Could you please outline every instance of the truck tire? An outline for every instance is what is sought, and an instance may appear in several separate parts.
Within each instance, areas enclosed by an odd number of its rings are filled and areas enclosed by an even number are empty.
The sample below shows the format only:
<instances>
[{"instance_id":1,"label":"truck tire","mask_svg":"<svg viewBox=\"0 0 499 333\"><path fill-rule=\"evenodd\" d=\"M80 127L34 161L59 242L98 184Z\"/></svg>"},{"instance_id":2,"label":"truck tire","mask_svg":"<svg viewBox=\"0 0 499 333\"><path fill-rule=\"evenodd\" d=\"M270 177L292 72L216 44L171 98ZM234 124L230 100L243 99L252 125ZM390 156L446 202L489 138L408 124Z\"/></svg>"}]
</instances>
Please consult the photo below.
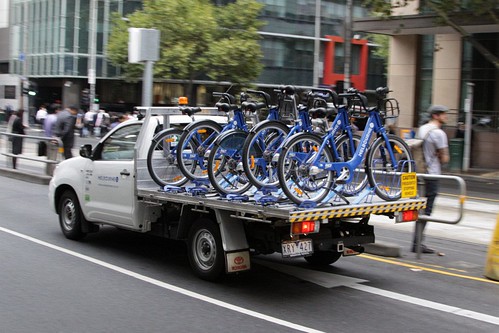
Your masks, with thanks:
<instances>
[{"instance_id":1,"label":"truck tire","mask_svg":"<svg viewBox=\"0 0 499 333\"><path fill-rule=\"evenodd\" d=\"M325 251L321 251L319 252L314 252L311 256L305 257L305 260L310 264L314 266L327 266L335 262L341 257L342 253L340 252Z\"/></svg>"},{"instance_id":2,"label":"truck tire","mask_svg":"<svg viewBox=\"0 0 499 333\"><path fill-rule=\"evenodd\" d=\"M58 210L59 217L59 221L62 232L66 238L74 240L79 240L85 237L86 233L82 231L83 217L78 199L75 193L70 190L66 190L62 195L59 201Z\"/></svg>"},{"instance_id":3,"label":"truck tire","mask_svg":"<svg viewBox=\"0 0 499 333\"><path fill-rule=\"evenodd\" d=\"M215 281L221 277L225 270L225 259L220 232L218 225L209 219L202 218L197 220L190 228L188 236L188 256L191 267L196 275L204 280Z\"/></svg>"}]
</instances>

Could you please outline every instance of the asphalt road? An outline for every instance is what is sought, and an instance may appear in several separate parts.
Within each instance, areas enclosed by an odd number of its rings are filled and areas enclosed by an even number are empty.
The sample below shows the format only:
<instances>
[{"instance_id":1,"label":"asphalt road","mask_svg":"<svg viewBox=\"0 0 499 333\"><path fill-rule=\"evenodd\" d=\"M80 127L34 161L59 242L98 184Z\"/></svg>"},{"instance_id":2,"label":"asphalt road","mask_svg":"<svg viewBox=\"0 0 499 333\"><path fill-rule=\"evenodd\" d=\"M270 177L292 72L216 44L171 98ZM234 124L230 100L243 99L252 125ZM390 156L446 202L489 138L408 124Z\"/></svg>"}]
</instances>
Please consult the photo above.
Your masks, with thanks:
<instances>
[{"instance_id":1,"label":"asphalt road","mask_svg":"<svg viewBox=\"0 0 499 333\"><path fill-rule=\"evenodd\" d=\"M486 245L455 241L432 236L430 241L446 251L446 256L426 256L421 260L416 260L414 254L407 253L401 258L386 258L369 255L342 258L337 263L322 271L312 270L303 259L284 260L278 255L254 257L251 272L230 277L219 283L209 283L198 279L191 273L183 244L108 227L80 242L65 240L59 229L56 214L48 208L47 186L32 184L0 176L0 286L0 321L3 332L306 332L497 332L499 328L499 283L482 278ZM408 240L411 236L400 230L385 230L383 236Z\"/></svg>"}]
</instances>

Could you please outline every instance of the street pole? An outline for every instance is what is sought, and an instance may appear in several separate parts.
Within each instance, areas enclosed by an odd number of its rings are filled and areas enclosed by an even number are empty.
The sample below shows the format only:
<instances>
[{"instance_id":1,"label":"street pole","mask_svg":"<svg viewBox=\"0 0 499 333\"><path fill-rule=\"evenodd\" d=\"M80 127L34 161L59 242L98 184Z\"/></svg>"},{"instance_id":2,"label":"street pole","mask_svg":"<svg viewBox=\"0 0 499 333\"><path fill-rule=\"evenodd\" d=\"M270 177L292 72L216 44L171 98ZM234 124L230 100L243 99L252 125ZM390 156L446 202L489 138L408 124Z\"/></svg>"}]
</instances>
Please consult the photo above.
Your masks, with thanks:
<instances>
[{"instance_id":1,"label":"street pole","mask_svg":"<svg viewBox=\"0 0 499 333\"><path fill-rule=\"evenodd\" d=\"M89 55L88 78L88 82L90 86L89 101L90 109L94 109L94 103L96 94L95 90L96 80L96 57L97 35L97 6L98 8L97 0L92 0L90 6L91 14L91 18L89 34Z\"/></svg>"},{"instance_id":2,"label":"street pole","mask_svg":"<svg viewBox=\"0 0 499 333\"><path fill-rule=\"evenodd\" d=\"M313 86L318 88L319 84L320 68L319 64L320 54L320 48L321 14L321 0L316 0L315 17L315 25L314 48L314 53L313 76Z\"/></svg>"},{"instance_id":3,"label":"street pole","mask_svg":"<svg viewBox=\"0 0 499 333\"><path fill-rule=\"evenodd\" d=\"M29 88L29 78L27 77L28 71L28 63L27 65L28 57L28 35L29 19L28 21L29 13L29 6L28 1L24 3L23 13L24 17L23 24L23 54L22 73L21 92L20 109L25 109L23 116L23 124L29 125L29 100L28 95L24 93L25 89Z\"/></svg>"},{"instance_id":4,"label":"street pole","mask_svg":"<svg viewBox=\"0 0 499 333\"><path fill-rule=\"evenodd\" d=\"M467 96L465 100L464 110L465 112L465 133L464 142L463 163L463 171L466 172L469 170L470 164L470 155L472 128L472 117L473 95L474 83L468 82L466 83L467 89Z\"/></svg>"},{"instance_id":5,"label":"street pole","mask_svg":"<svg viewBox=\"0 0 499 333\"><path fill-rule=\"evenodd\" d=\"M143 77L143 83L142 98L143 106L149 107L152 106L152 99L153 77L153 61L147 60L145 63Z\"/></svg>"},{"instance_id":6,"label":"street pole","mask_svg":"<svg viewBox=\"0 0 499 333\"><path fill-rule=\"evenodd\" d=\"M347 11L345 21L345 26L344 47L344 91L351 87L351 49L352 27L353 5L353 0L347 0L346 4L347 8L346 9Z\"/></svg>"}]
</instances>

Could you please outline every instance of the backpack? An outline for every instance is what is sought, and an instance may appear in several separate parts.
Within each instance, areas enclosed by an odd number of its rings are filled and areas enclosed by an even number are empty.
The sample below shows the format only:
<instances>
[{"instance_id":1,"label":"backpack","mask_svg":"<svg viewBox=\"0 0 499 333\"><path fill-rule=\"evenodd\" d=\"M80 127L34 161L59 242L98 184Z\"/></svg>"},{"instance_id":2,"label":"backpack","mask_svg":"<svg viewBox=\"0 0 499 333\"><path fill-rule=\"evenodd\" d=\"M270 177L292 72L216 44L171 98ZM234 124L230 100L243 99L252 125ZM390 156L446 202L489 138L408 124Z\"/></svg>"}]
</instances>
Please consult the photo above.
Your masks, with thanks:
<instances>
[{"instance_id":1,"label":"backpack","mask_svg":"<svg viewBox=\"0 0 499 333\"><path fill-rule=\"evenodd\" d=\"M431 129L426 135L424 139L417 138L411 139L406 140L406 144L407 143L411 152L414 163L415 169L417 173L427 173L427 166L423 150L425 140L427 139L429 135L434 129Z\"/></svg>"}]
</instances>

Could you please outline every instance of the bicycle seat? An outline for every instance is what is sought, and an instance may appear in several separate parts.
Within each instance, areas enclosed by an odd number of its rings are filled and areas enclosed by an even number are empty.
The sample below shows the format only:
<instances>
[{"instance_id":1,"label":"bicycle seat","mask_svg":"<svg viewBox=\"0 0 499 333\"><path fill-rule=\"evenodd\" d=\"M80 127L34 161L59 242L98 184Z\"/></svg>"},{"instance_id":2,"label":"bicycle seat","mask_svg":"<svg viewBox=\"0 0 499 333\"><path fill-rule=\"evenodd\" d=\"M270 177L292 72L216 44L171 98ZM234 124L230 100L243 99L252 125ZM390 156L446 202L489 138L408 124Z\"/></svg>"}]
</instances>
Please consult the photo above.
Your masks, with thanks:
<instances>
[{"instance_id":1,"label":"bicycle seat","mask_svg":"<svg viewBox=\"0 0 499 333\"><path fill-rule=\"evenodd\" d=\"M323 118L328 117L334 114L337 110L336 108L324 107L316 107L318 108L313 108L308 111L310 115L314 118Z\"/></svg>"},{"instance_id":2,"label":"bicycle seat","mask_svg":"<svg viewBox=\"0 0 499 333\"><path fill-rule=\"evenodd\" d=\"M218 102L214 105L217 107L218 111L229 112L234 110L238 108L238 106L234 104L225 103L221 102Z\"/></svg>"},{"instance_id":3,"label":"bicycle seat","mask_svg":"<svg viewBox=\"0 0 499 333\"><path fill-rule=\"evenodd\" d=\"M264 108L267 106L266 103L262 102L250 102L246 101L241 104L241 108L246 111L255 112L260 109Z\"/></svg>"},{"instance_id":4,"label":"bicycle seat","mask_svg":"<svg viewBox=\"0 0 499 333\"><path fill-rule=\"evenodd\" d=\"M201 108L199 107L179 107L179 109L182 113L183 114L187 114L185 115L191 116L196 113L201 112Z\"/></svg>"},{"instance_id":5,"label":"bicycle seat","mask_svg":"<svg viewBox=\"0 0 499 333\"><path fill-rule=\"evenodd\" d=\"M280 91L284 94L288 95L292 95L295 94L295 88L293 86L287 85L286 86L282 86L280 87Z\"/></svg>"}]
</instances>

